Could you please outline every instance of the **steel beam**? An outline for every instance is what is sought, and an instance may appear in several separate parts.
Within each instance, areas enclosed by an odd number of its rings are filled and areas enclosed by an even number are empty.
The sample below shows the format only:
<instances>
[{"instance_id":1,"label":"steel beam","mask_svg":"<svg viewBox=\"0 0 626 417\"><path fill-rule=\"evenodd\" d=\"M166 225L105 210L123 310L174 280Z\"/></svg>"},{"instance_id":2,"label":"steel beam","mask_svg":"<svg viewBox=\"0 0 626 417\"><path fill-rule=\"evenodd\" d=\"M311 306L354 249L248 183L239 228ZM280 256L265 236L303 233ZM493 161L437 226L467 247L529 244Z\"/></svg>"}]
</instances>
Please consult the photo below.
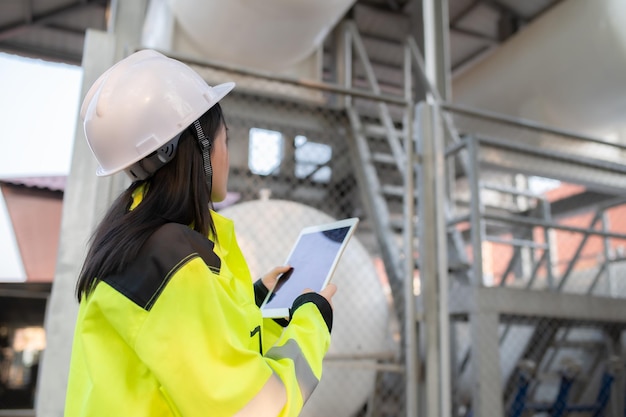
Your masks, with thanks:
<instances>
[{"instance_id":1,"label":"steel beam","mask_svg":"<svg viewBox=\"0 0 626 417\"><path fill-rule=\"evenodd\" d=\"M623 324L626 313L626 299L574 294L511 288L491 287L456 286L450 293L450 299L455 301L451 306L451 314L459 316L467 316L475 312L493 312L503 315L558 319L594 323L610 323Z\"/></svg>"}]
</instances>

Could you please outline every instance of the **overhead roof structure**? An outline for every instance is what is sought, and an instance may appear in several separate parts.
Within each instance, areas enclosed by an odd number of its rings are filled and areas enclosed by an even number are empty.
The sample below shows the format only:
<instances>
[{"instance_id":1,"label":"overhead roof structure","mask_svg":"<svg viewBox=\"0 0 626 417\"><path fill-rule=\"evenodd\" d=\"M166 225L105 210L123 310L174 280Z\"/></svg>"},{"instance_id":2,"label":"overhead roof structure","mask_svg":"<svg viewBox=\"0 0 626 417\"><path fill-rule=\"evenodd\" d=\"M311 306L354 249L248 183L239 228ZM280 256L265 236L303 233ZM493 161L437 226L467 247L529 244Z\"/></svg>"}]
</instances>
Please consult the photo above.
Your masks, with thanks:
<instances>
[{"instance_id":1,"label":"overhead roof structure","mask_svg":"<svg viewBox=\"0 0 626 417\"><path fill-rule=\"evenodd\" d=\"M0 51L25 56L79 65L81 61L85 31L89 28L106 30L110 9L117 2L108 0L40 0L36 1L6 0L0 3ZM450 0L449 5L450 53L450 70L454 73L475 62L499 46L510 37L562 0ZM360 10L356 17L358 27L368 45L368 50L380 65L387 64L384 52L389 42L397 39L398 28L411 24L414 32L419 33L422 29L416 26L416 19L406 19L420 10L422 3L418 0L358 0L355 4Z\"/></svg>"},{"instance_id":2,"label":"overhead roof structure","mask_svg":"<svg viewBox=\"0 0 626 417\"><path fill-rule=\"evenodd\" d=\"M18 55L79 65L81 61L86 28L91 28L103 30L106 28L107 12L110 2L106 0L54 0L32 1L11 0L0 2L0 50Z\"/></svg>"}]
</instances>

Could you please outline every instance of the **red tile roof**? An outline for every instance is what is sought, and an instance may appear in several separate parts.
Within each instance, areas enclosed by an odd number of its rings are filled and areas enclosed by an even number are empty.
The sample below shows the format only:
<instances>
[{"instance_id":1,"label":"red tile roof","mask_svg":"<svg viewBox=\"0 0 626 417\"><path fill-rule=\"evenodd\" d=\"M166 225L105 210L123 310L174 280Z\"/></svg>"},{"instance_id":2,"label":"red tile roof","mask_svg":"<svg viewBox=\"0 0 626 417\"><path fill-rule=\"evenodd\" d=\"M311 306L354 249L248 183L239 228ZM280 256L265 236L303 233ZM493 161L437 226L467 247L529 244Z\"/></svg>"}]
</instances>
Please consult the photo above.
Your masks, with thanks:
<instances>
[{"instance_id":1,"label":"red tile roof","mask_svg":"<svg viewBox=\"0 0 626 417\"><path fill-rule=\"evenodd\" d=\"M67 176L42 176L40 177L27 177L5 178L0 178L0 182L5 183L26 186L25 187L46 189L54 191L64 191L67 183Z\"/></svg>"}]
</instances>

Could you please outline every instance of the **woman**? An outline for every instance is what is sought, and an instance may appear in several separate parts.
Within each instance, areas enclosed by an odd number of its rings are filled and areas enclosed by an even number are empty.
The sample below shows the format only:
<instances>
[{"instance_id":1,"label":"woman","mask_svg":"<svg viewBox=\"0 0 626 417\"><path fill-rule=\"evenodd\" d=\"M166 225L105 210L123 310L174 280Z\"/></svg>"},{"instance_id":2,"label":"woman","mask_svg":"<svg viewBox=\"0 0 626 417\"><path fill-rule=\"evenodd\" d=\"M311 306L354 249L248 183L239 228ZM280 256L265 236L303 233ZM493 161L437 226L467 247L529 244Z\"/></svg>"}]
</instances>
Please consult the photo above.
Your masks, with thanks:
<instances>
[{"instance_id":1,"label":"woman","mask_svg":"<svg viewBox=\"0 0 626 417\"><path fill-rule=\"evenodd\" d=\"M276 267L254 284L235 238L233 222L208 209L212 203L225 199L229 169L226 126L219 102L235 86L232 82L210 88L190 67L148 49L131 55L105 72L88 91L81 109L87 140L99 164L96 175L109 175L124 170L134 181L111 206L96 230L78 281L77 294L80 306L74 339L65 416L296 416L320 380L323 358L329 346L332 321L331 299L336 289L332 284L319 294L311 292L301 295L294 303L289 321L263 320L258 306L279 275L289 267Z\"/></svg>"}]
</instances>

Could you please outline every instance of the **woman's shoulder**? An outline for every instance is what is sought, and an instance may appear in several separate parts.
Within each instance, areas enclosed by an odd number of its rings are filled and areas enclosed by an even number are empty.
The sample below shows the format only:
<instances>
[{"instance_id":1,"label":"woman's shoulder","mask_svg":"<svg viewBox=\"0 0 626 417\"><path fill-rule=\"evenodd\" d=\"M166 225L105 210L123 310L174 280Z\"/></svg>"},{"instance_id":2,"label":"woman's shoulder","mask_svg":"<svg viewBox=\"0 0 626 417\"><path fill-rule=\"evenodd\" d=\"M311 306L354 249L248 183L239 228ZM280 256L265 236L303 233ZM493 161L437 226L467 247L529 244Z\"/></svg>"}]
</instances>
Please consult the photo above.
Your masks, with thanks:
<instances>
[{"instance_id":1,"label":"woman's shoulder","mask_svg":"<svg viewBox=\"0 0 626 417\"><path fill-rule=\"evenodd\" d=\"M215 254L215 243L205 236L185 225L177 223L167 223L155 231L150 237L144 245L141 252L149 252L153 255L162 256L181 260L191 255L196 255L202 258L207 265L212 269L216 269L219 271L221 262L219 257Z\"/></svg>"},{"instance_id":2,"label":"woman's shoulder","mask_svg":"<svg viewBox=\"0 0 626 417\"><path fill-rule=\"evenodd\" d=\"M122 273L110 276L102 280L148 311L174 272L193 259L200 257L211 271L219 273L221 266L221 261L214 251L214 243L204 236L185 225L174 223L169 223L162 226L153 233L144 244L136 257Z\"/></svg>"}]
</instances>

